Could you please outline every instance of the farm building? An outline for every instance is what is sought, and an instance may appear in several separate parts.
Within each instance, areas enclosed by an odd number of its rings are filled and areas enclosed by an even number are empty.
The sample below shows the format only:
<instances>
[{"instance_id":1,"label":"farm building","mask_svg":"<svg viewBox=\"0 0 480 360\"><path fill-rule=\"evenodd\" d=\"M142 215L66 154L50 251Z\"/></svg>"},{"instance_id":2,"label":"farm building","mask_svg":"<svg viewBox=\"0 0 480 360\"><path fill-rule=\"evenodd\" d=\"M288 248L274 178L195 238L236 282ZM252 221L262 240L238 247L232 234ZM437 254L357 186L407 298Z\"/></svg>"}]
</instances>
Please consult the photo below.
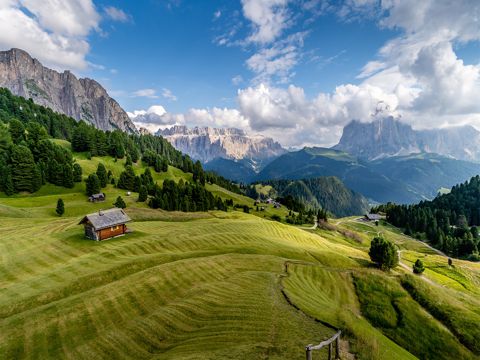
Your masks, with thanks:
<instances>
[{"instance_id":1,"label":"farm building","mask_svg":"<svg viewBox=\"0 0 480 360\"><path fill-rule=\"evenodd\" d=\"M106 197L105 193L98 193L100 194L94 194L92 195L87 199L91 202L101 202L105 201Z\"/></svg>"},{"instance_id":2,"label":"farm building","mask_svg":"<svg viewBox=\"0 0 480 360\"><path fill-rule=\"evenodd\" d=\"M99 241L111 238L117 236L123 235L128 231L126 223L132 220L129 217L124 211L123 209L116 208L104 211L101 210L95 213L86 215L79 223L79 225L84 224L85 236L93 240Z\"/></svg>"},{"instance_id":3,"label":"farm building","mask_svg":"<svg viewBox=\"0 0 480 360\"><path fill-rule=\"evenodd\" d=\"M365 220L370 221L377 221L383 218L381 215L377 214L374 214L370 213L365 215Z\"/></svg>"}]
</instances>

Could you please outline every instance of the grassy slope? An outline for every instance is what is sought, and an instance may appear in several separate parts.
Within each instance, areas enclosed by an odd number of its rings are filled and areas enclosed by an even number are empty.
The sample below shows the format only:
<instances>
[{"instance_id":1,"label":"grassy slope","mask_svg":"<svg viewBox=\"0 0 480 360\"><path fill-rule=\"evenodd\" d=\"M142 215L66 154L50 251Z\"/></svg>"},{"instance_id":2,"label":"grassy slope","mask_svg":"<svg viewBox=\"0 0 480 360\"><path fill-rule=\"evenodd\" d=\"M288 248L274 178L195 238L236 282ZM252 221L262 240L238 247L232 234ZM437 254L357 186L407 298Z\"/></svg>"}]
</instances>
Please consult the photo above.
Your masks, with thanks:
<instances>
[{"instance_id":1,"label":"grassy slope","mask_svg":"<svg viewBox=\"0 0 480 360\"><path fill-rule=\"evenodd\" d=\"M412 353L425 357L421 349L434 349L435 344L449 344L449 352L431 354L433 358L474 357L449 329L466 329L476 335L475 330L464 326L461 315L479 314L477 301L480 269L478 265L455 260L455 268L446 267L446 260L422 244L403 236L391 227L358 223L351 218L338 220L338 230L358 232L357 239L348 238L337 231L319 229L307 231L236 211L184 214L152 210L135 202L136 194L126 198L128 212L135 221L131 224L134 234L100 243L83 240L82 229L77 224L81 215L107 206L87 203L82 184L70 190L48 186L36 194L0 199L0 352L8 358L71 358L246 359L303 359L305 344L319 342L335 332L328 324L342 328L354 352L362 359L412 359ZM413 278L420 294L433 294L446 304L443 315L455 321L449 323L437 320L419 305L401 285L407 271L400 267L389 275L369 267L367 252L370 239L375 232L382 232L402 248L402 262L408 265L418 257L423 257L427 267L425 276L430 282ZM86 174L94 170L98 161L102 161L118 176L124 165L109 158L86 160L76 155ZM211 191L240 203L252 201L209 184ZM55 202L60 195L65 201L67 214L61 219L54 215ZM191 176L171 167L168 174L153 174L159 181L167 175L177 179ZM110 187L106 191L110 201L123 191ZM383 323L374 317L378 313L387 315ZM376 304L378 311L370 311L369 303Z\"/></svg>"}]
</instances>

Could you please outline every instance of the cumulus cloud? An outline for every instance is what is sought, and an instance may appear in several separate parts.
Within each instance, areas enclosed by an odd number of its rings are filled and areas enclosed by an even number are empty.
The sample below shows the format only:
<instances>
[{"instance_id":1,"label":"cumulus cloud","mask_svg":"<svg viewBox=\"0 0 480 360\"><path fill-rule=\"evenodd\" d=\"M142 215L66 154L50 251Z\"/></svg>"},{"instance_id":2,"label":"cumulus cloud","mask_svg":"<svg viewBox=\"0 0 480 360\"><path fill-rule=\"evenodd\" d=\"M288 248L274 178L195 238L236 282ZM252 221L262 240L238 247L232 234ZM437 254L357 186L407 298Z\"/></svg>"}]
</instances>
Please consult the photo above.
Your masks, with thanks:
<instances>
[{"instance_id":1,"label":"cumulus cloud","mask_svg":"<svg viewBox=\"0 0 480 360\"><path fill-rule=\"evenodd\" d=\"M168 113L162 105L155 105L146 110L138 110L127 113L137 127L144 127L154 133L159 129L175 125L186 125L191 127L195 126L206 127L213 127L226 128L231 127L244 129L248 127L248 121L237 109L219 108L215 107L210 109L201 109L193 108L184 113L174 114L176 113Z\"/></svg>"},{"instance_id":2,"label":"cumulus cloud","mask_svg":"<svg viewBox=\"0 0 480 360\"><path fill-rule=\"evenodd\" d=\"M79 1L67 0L59 2L54 0L37 1L33 0L1 0L0 5L0 47L4 49L15 47L22 48L44 63L57 69L68 68L74 70L84 69L89 66L85 58L89 51L89 46L86 36L91 32L99 29L100 16L91 0L85 0Z\"/></svg>"},{"instance_id":3,"label":"cumulus cloud","mask_svg":"<svg viewBox=\"0 0 480 360\"><path fill-rule=\"evenodd\" d=\"M92 0L65 0L61 1L55 0L0 0L0 48L7 49L15 47L23 49L49 67L62 71L66 69L75 70L83 70L93 65L85 60L90 50L88 36L95 31L101 33L100 23L102 18ZM105 12L106 16L117 21L124 21L126 15L122 10L112 7L106 7Z\"/></svg>"},{"instance_id":4,"label":"cumulus cloud","mask_svg":"<svg viewBox=\"0 0 480 360\"><path fill-rule=\"evenodd\" d=\"M245 17L252 22L253 32L247 39L248 41L263 44L272 42L277 38L288 25L290 15L287 8L288 0L242 0L242 9Z\"/></svg>"},{"instance_id":5,"label":"cumulus cloud","mask_svg":"<svg viewBox=\"0 0 480 360\"><path fill-rule=\"evenodd\" d=\"M293 75L292 70L299 60L300 55L299 48L303 46L303 40L306 34L303 31L292 35L281 41L276 42L273 46L261 49L261 50L249 58L246 62L248 68L253 71L256 75L253 80L254 83L268 82L272 78L277 80L281 83L287 83Z\"/></svg>"}]
</instances>

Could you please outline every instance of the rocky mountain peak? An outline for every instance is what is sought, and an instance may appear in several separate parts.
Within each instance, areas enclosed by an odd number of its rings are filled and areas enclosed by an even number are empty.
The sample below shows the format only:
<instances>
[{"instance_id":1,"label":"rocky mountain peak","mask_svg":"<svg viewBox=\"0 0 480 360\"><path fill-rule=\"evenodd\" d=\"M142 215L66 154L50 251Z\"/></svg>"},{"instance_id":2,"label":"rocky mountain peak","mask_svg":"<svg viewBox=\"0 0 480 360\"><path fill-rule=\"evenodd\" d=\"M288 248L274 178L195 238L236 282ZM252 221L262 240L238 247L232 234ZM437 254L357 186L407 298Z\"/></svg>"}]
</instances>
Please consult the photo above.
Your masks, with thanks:
<instances>
[{"instance_id":1,"label":"rocky mountain peak","mask_svg":"<svg viewBox=\"0 0 480 360\"><path fill-rule=\"evenodd\" d=\"M36 103L50 108L55 111L65 114L79 120L83 120L103 130L110 130L119 129L131 133L136 133L137 129L126 113L115 100L110 97L107 92L97 81L87 78L79 79L71 72L67 70L61 73L43 66L38 60L33 58L23 50L14 48L8 51L0 51L0 87L8 88L13 94L27 98L31 98Z\"/></svg>"},{"instance_id":2,"label":"rocky mountain peak","mask_svg":"<svg viewBox=\"0 0 480 360\"><path fill-rule=\"evenodd\" d=\"M157 131L157 135L164 137L175 147L179 150L190 155L192 158L197 159L205 163L217 158L222 158L236 160L249 159L257 161L262 161L276 157L286 152L279 143L270 138L259 135L249 135L243 130L235 128L225 128L197 127L189 128L185 126L174 125L173 127Z\"/></svg>"},{"instance_id":3,"label":"rocky mountain peak","mask_svg":"<svg viewBox=\"0 0 480 360\"><path fill-rule=\"evenodd\" d=\"M470 126L464 126L426 130L414 130L411 126L393 118L389 117L375 120L369 123L364 123L357 121L350 122L344 129L341 139L334 149L344 151L361 158L371 160L394 156L405 155L416 153L434 153L461 160L474 161L480 161L480 132Z\"/></svg>"}]
</instances>

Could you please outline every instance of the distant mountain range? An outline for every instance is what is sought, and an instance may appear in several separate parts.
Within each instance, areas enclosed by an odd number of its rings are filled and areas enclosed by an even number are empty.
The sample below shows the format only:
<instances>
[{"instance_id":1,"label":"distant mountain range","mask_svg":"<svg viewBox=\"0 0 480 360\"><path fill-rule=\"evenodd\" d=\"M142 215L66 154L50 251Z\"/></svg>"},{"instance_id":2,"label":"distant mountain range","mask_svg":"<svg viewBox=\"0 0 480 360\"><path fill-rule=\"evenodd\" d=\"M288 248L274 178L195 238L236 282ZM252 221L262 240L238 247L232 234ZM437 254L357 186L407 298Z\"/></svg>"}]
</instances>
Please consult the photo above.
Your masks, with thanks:
<instances>
[{"instance_id":1,"label":"distant mountain range","mask_svg":"<svg viewBox=\"0 0 480 360\"><path fill-rule=\"evenodd\" d=\"M357 121L353 121L344 128L342 137L334 149L344 151L363 159L373 160L395 156L401 156L416 153L433 153L460 160L480 162L480 132L471 126L465 126L427 130L413 130L411 126L389 117L369 123L364 123Z\"/></svg>"},{"instance_id":2,"label":"distant mountain range","mask_svg":"<svg viewBox=\"0 0 480 360\"><path fill-rule=\"evenodd\" d=\"M218 159L223 159L232 161L229 165L232 169L236 167L235 163L238 163L240 167L245 167L255 172L264 167L266 163L287 152L279 143L270 138L259 135L250 135L242 130L234 128L229 128L223 129L208 127L199 127L189 128L185 126L172 126L174 127L158 131L157 135L161 136L168 140L174 147L193 158L207 164ZM223 161L222 166L226 166L228 162Z\"/></svg>"},{"instance_id":3,"label":"distant mountain range","mask_svg":"<svg viewBox=\"0 0 480 360\"><path fill-rule=\"evenodd\" d=\"M287 153L279 157L266 166L253 180L260 181L266 181L274 179L293 179L316 178L322 176L336 176L349 188L361 194L374 201L384 203L390 201L400 203L413 203L421 200L434 198L441 187L448 188L473 176L480 173L480 164L447 158L436 154L417 154L385 158L373 161L365 161L342 151L323 148L305 148L299 151Z\"/></svg>"},{"instance_id":4,"label":"distant mountain range","mask_svg":"<svg viewBox=\"0 0 480 360\"><path fill-rule=\"evenodd\" d=\"M83 120L102 130L110 130L119 129L131 133L137 133L135 126L126 113L115 100L111 98L103 87L94 80L86 78L79 79L69 71L61 73L43 66L38 60L34 59L25 51L18 49L12 49L8 51L0 51L0 87L8 88L14 95L30 98L37 104L48 107L55 111L72 117L77 120Z\"/></svg>"}]
</instances>

